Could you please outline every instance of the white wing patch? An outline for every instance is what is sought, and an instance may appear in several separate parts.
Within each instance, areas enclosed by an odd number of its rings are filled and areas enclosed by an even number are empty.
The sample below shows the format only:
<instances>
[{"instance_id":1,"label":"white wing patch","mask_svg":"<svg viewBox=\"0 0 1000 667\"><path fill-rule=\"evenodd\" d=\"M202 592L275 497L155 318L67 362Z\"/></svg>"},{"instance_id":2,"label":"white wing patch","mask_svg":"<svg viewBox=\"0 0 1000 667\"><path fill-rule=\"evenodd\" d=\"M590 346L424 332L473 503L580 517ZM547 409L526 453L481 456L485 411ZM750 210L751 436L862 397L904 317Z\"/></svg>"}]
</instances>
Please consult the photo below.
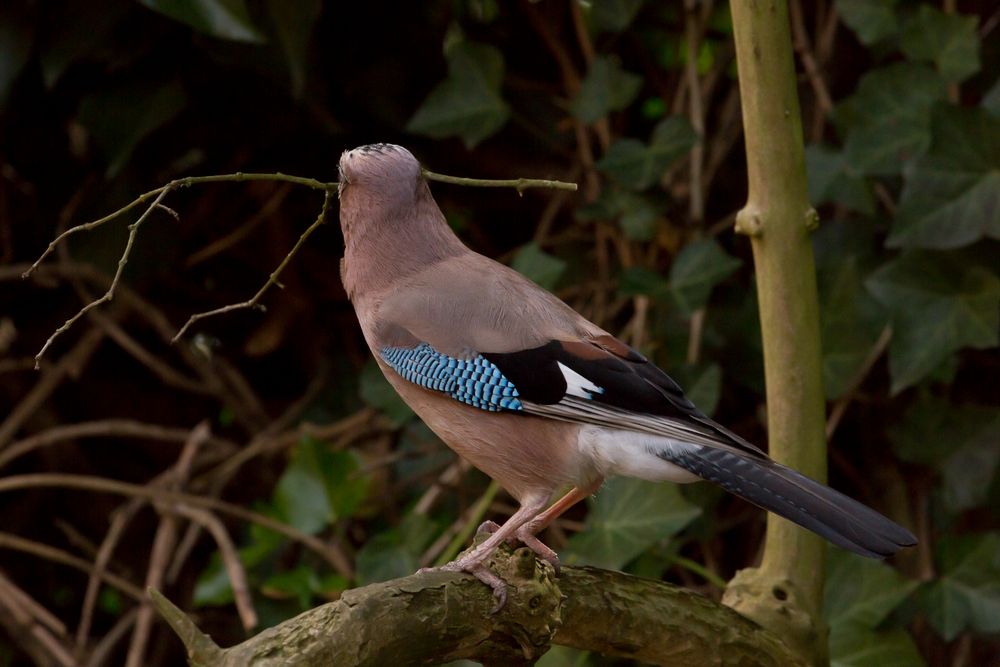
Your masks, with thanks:
<instances>
[{"instance_id":1,"label":"white wing patch","mask_svg":"<svg viewBox=\"0 0 1000 667\"><path fill-rule=\"evenodd\" d=\"M567 384L566 395L573 396L589 400L592 399L594 393L603 394L605 389L595 385L585 377L560 362L557 362Z\"/></svg>"}]
</instances>

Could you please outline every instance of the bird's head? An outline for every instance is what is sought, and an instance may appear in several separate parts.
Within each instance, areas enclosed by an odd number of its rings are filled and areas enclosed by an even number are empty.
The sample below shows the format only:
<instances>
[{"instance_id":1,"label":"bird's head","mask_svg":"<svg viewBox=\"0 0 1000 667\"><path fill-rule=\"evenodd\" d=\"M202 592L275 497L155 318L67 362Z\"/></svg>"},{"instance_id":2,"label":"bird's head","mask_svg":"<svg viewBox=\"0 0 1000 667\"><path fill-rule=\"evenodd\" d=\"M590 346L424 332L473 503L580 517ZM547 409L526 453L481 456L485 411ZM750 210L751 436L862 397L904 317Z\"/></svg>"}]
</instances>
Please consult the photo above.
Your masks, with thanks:
<instances>
[{"instance_id":1,"label":"bird's head","mask_svg":"<svg viewBox=\"0 0 1000 667\"><path fill-rule=\"evenodd\" d=\"M341 155L339 162L339 193L342 200L348 197L371 198L390 204L405 204L412 201L422 181L421 166L414 156L406 149L398 145L383 143L375 143L362 146L346 151Z\"/></svg>"},{"instance_id":2,"label":"bird's head","mask_svg":"<svg viewBox=\"0 0 1000 667\"><path fill-rule=\"evenodd\" d=\"M348 271L343 278L350 294L365 287L374 288L393 277L463 251L464 247L451 230L432 196L418 161L408 150L398 145L380 143L362 146L344 152L339 159L340 222L344 235Z\"/></svg>"}]
</instances>

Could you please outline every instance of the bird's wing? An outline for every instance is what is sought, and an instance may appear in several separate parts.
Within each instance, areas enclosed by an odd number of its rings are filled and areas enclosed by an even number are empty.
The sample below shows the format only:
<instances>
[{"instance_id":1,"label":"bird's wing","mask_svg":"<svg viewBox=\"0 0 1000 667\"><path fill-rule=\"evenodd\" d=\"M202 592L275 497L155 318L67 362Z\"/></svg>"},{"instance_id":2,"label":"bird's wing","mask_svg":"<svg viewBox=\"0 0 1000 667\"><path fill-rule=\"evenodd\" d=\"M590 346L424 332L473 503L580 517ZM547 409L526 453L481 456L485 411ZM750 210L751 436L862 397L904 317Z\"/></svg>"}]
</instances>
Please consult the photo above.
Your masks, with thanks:
<instances>
[{"instance_id":1,"label":"bird's wing","mask_svg":"<svg viewBox=\"0 0 1000 667\"><path fill-rule=\"evenodd\" d=\"M379 305L373 348L386 365L408 381L448 395L473 409L511 412L606 427L612 440L616 429L660 436L646 442L645 452L720 485L732 493L806 527L842 547L866 556L884 557L916 542L908 531L856 501L769 459L761 450L708 418L686 397L676 382L635 350L589 322L547 292L510 270L477 261L462 261L400 286Z\"/></svg>"},{"instance_id":2,"label":"bird's wing","mask_svg":"<svg viewBox=\"0 0 1000 667\"><path fill-rule=\"evenodd\" d=\"M454 258L420 274L384 297L377 310L375 351L390 368L409 381L429 389L443 392L464 403L487 410L510 410L561 420L662 435L683 442L726 448L763 458L761 450L709 419L686 396L674 380L632 348L585 319L557 298L508 268L470 252L470 257Z\"/></svg>"}]
</instances>

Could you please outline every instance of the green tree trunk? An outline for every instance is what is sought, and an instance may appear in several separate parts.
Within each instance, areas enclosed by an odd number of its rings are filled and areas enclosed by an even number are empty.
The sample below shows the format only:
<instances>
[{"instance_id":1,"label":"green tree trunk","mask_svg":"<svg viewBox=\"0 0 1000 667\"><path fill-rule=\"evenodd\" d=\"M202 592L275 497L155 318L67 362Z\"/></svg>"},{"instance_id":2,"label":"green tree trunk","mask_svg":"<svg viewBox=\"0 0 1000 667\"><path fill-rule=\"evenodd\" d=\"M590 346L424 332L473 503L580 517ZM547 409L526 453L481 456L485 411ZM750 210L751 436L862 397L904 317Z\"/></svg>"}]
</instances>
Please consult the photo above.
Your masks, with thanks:
<instances>
[{"instance_id":1,"label":"green tree trunk","mask_svg":"<svg viewBox=\"0 0 1000 667\"><path fill-rule=\"evenodd\" d=\"M779 0L737 0L731 4L733 20L748 169L748 201L737 217L736 230L750 236L755 264L764 354L770 456L822 482L827 477L818 300L810 235L818 219L808 200L801 124L787 4ZM770 513L762 566L740 572L730 584L724 602L782 636L817 664L826 661L826 632L820 614L824 573L824 545L820 538Z\"/></svg>"}]
</instances>

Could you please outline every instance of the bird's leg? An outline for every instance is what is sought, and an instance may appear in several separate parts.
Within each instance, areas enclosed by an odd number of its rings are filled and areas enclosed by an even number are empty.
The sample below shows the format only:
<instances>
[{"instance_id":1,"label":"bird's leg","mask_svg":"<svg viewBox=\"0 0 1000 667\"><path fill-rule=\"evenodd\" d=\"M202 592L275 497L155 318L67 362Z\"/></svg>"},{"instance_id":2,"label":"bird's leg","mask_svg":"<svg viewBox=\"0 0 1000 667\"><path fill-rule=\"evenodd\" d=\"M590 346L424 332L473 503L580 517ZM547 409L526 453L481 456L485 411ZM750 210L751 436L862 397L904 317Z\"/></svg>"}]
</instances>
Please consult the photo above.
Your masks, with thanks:
<instances>
[{"instance_id":1,"label":"bird's leg","mask_svg":"<svg viewBox=\"0 0 1000 667\"><path fill-rule=\"evenodd\" d=\"M583 487L574 487L555 503L546 510L522 525L508 538L508 542L520 541L528 547L537 555L551 564L558 574L560 570L560 562L557 553L535 536L543 530L554 520L575 504L596 492L603 483L604 478L600 477ZM494 522L487 520L480 525L477 531L477 535L485 534L495 534L501 527Z\"/></svg>"},{"instance_id":2,"label":"bird's leg","mask_svg":"<svg viewBox=\"0 0 1000 667\"><path fill-rule=\"evenodd\" d=\"M558 575L561 568L560 561L556 552L542 542L536 535L553 521L576 503L594 493L603 483L603 476L585 486L573 488L546 510L522 525L516 531L514 536L528 547L536 554L551 564ZM484 525L479 529L489 528Z\"/></svg>"},{"instance_id":3,"label":"bird's leg","mask_svg":"<svg viewBox=\"0 0 1000 667\"><path fill-rule=\"evenodd\" d=\"M504 541L515 536L521 527L539 514L548 501L548 496L543 494L524 498L520 507L504 524L500 526L484 541L452 562L442 566L442 570L468 572L492 588L498 603L493 612L499 611L506 604L507 590L506 583L488 568L486 564L489 558L498 546Z\"/></svg>"},{"instance_id":4,"label":"bird's leg","mask_svg":"<svg viewBox=\"0 0 1000 667\"><path fill-rule=\"evenodd\" d=\"M604 477L599 477L588 485L574 487L556 502L522 527L521 531L535 535L543 530L553 521L578 502L595 493L604 482Z\"/></svg>"}]
</instances>

